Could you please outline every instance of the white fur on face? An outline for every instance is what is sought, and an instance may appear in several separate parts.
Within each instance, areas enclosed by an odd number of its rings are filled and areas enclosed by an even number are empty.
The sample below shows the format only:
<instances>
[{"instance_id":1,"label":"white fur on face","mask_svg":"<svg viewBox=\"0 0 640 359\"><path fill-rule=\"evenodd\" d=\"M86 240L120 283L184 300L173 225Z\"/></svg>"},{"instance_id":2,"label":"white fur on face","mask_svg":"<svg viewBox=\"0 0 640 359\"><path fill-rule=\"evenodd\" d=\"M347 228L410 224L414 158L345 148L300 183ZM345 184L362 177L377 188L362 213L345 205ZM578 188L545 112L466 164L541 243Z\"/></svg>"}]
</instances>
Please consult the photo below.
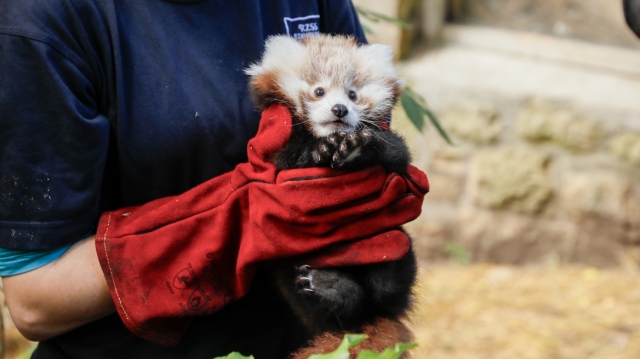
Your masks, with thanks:
<instances>
[{"instance_id":1,"label":"white fur on face","mask_svg":"<svg viewBox=\"0 0 640 359\"><path fill-rule=\"evenodd\" d=\"M318 85L319 86L312 87L312 91L321 86L325 91L325 95L318 99L306 100L305 105L308 111L307 119L311 124L315 137L324 137L336 132L350 132L355 130L361 121L360 114L361 110L348 96L348 89L342 88L336 88ZM340 119L332 113L332 108L337 105L343 105L347 108L348 114Z\"/></svg>"},{"instance_id":2,"label":"white fur on face","mask_svg":"<svg viewBox=\"0 0 640 359\"><path fill-rule=\"evenodd\" d=\"M394 105L391 103L393 94L391 89L387 86L377 83L368 83L359 90L359 94L364 98L365 98L376 105L370 109L371 115L383 112L390 107Z\"/></svg>"}]
</instances>

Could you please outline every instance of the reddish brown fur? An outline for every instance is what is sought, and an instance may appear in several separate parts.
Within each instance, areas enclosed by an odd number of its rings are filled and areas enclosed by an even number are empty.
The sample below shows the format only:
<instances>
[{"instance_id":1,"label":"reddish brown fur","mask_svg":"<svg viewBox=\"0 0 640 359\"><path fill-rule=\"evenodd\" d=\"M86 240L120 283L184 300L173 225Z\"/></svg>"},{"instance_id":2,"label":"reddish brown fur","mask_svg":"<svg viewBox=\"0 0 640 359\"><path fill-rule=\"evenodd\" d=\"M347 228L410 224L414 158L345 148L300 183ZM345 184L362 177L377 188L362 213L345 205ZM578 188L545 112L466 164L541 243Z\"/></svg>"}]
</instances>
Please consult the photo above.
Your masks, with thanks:
<instances>
[{"instance_id":1,"label":"reddish brown fur","mask_svg":"<svg viewBox=\"0 0 640 359\"><path fill-rule=\"evenodd\" d=\"M402 89L401 87L395 79L387 79L388 87L392 89L392 97L394 105L398 100L400 96L402 93Z\"/></svg>"},{"instance_id":2,"label":"reddish brown fur","mask_svg":"<svg viewBox=\"0 0 640 359\"><path fill-rule=\"evenodd\" d=\"M392 348L398 343L407 343L412 341L413 337L410 331L401 321L382 318L379 318L375 323L366 325L362 327L362 332L369 337L354 348L350 350L350 358L355 359L358 353L363 350L371 350L379 353L388 348ZM344 333L340 332L325 332L315 337L308 346L299 350L291 355L289 359L308 359L312 354L327 353L332 352L339 346L343 339ZM410 359L410 354L406 353L401 356L401 359Z\"/></svg>"},{"instance_id":3,"label":"reddish brown fur","mask_svg":"<svg viewBox=\"0 0 640 359\"><path fill-rule=\"evenodd\" d=\"M279 74L276 72L267 72L259 76L252 77L250 84L251 95L254 101L258 106L259 108L264 109L274 102L280 102L285 103L288 107L292 107L294 103L293 99L289 99L286 94L281 89L278 83Z\"/></svg>"},{"instance_id":4,"label":"reddish brown fur","mask_svg":"<svg viewBox=\"0 0 640 359\"><path fill-rule=\"evenodd\" d=\"M309 37L302 40L301 43L310 49L310 55L309 62L301 70L300 74L301 78L310 83L314 83L318 81L320 74L324 74L337 83L342 84L348 73L345 73L345 62L336 62L335 56L336 52L347 51L358 47L356 40L352 37ZM348 68L347 72L352 73L356 73L355 68L355 64L351 64ZM359 83L357 84L361 84L365 81L353 79Z\"/></svg>"}]
</instances>

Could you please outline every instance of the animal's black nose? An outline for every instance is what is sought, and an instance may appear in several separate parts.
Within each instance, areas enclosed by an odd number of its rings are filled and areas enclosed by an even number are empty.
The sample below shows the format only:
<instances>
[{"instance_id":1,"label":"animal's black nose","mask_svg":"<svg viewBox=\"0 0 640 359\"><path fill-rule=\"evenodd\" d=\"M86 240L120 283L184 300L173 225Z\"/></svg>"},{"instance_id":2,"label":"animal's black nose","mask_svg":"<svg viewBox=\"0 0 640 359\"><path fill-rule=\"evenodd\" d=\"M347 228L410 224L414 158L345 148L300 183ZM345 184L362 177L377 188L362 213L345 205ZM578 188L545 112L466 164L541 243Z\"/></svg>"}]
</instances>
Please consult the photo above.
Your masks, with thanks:
<instances>
[{"instance_id":1,"label":"animal's black nose","mask_svg":"<svg viewBox=\"0 0 640 359\"><path fill-rule=\"evenodd\" d=\"M339 118L343 118L344 117L348 114L348 110L346 106L342 104L337 104L333 106L331 110L332 113Z\"/></svg>"}]
</instances>

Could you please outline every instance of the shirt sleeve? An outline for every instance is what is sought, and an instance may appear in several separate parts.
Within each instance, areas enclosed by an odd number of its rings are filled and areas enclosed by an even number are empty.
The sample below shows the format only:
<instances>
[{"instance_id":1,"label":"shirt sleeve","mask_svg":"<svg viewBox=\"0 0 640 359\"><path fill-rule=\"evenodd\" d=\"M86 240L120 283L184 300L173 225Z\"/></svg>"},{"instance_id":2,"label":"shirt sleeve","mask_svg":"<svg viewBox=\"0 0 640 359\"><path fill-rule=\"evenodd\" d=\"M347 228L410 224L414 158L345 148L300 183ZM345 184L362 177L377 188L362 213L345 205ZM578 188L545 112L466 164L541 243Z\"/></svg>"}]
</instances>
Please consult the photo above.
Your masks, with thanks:
<instances>
[{"instance_id":1,"label":"shirt sleeve","mask_svg":"<svg viewBox=\"0 0 640 359\"><path fill-rule=\"evenodd\" d=\"M105 116L99 113L96 99L99 95L91 69L79 55L70 51L59 41L49 35L4 28L0 28L0 246L5 249L47 251L66 246L92 231L99 215L100 190L109 142L109 123Z\"/></svg>"},{"instance_id":2,"label":"shirt sleeve","mask_svg":"<svg viewBox=\"0 0 640 359\"><path fill-rule=\"evenodd\" d=\"M21 274L38 268L52 262L62 256L71 246L71 244L63 247L51 250L37 251L10 250L8 249L0 248L0 277L4 277Z\"/></svg>"}]
</instances>

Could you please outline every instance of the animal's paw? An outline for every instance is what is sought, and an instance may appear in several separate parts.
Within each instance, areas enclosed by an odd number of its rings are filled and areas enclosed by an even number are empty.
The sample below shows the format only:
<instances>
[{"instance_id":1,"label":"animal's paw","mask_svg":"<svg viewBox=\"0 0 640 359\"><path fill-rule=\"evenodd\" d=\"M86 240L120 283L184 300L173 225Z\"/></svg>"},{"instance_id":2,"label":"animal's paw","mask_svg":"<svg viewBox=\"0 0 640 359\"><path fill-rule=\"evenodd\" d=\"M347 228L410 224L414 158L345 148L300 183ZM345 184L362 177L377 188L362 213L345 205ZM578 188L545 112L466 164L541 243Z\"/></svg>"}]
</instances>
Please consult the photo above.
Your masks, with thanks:
<instances>
[{"instance_id":1,"label":"animal's paw","mask_svg":"<svg viewBox=\"0 0 640 359\"><path fill-rule=\"evenodd\" d=\"M347 296L352 294L352 288L358 286L348 275L344 274L338 270L314 270L308 265L295 266L296 275L295 284L299 293L306 295L311 295L320 299L341 301L340 296ZM340 291L341 288L345 290Z\"/></svg>"},{"instance_id":2,"label":"animal's paw","mask_svg":"<svg viewBox=\"0 0 640 359\"><path fill-rule=\"evenodd\" d=\"M342 132L334 133L324 138L320 139L316 147L311 154L315 165L328 165L332 163L332 159L338 148L340 144L345 140L346 134Z\"/></svg>"},{"instance_id":3,"label":"animal's paw","mask_svg":"<svg viewBox=\"0 0 640 359\"><path fill-rule=\"evenodd\" d=\"M331 159L331 167L336 168L340 168L358 156L363 147L370 143L374 135L372 130L366 128L361 130L350 132L343 137L337 147Z\"/></svg>"},{"instance_id":4,"label":"animal's paw","mask_svg":"<svg viewBox=\"0 0 640 359\"><path fill-rule=\"evenodd\" d=\"M315 165L329 165L333 168L341 168L350 161L357 157L363 147L367 145L372 141L374 134L372 130L366 128L364 129L347 133L342 132L334 133L324 138L320 139L316 147L311 154Z\"/></svg>"},{"instance_id":5,"label":"animal's paw","mask_svg":"<svg viewBox=\"0 0 640 359\"><path fill-rule=\"evenodd\" d=\"M312 282L311 268L307 265L303 265L296 268L296 278L295 283L297 288L300 293L305 294L310 294L314 292Z\"/></svg>"},{"instance_id":6,"label":"animal's paw","mask_svg":"<svg viewBox=\"0 0 640 359\"><path fill-rule=\"evenodd\" d=\"M297 291L304 302L312 308L314 312L334 318L338 314L342 320L349 321L361 311L364 301L364 287L356 281L355 274L348 271L336 268L330 269L313 269L306 265L295 267L296 273L295 283Z\"/></svg>"}]
</instances>

